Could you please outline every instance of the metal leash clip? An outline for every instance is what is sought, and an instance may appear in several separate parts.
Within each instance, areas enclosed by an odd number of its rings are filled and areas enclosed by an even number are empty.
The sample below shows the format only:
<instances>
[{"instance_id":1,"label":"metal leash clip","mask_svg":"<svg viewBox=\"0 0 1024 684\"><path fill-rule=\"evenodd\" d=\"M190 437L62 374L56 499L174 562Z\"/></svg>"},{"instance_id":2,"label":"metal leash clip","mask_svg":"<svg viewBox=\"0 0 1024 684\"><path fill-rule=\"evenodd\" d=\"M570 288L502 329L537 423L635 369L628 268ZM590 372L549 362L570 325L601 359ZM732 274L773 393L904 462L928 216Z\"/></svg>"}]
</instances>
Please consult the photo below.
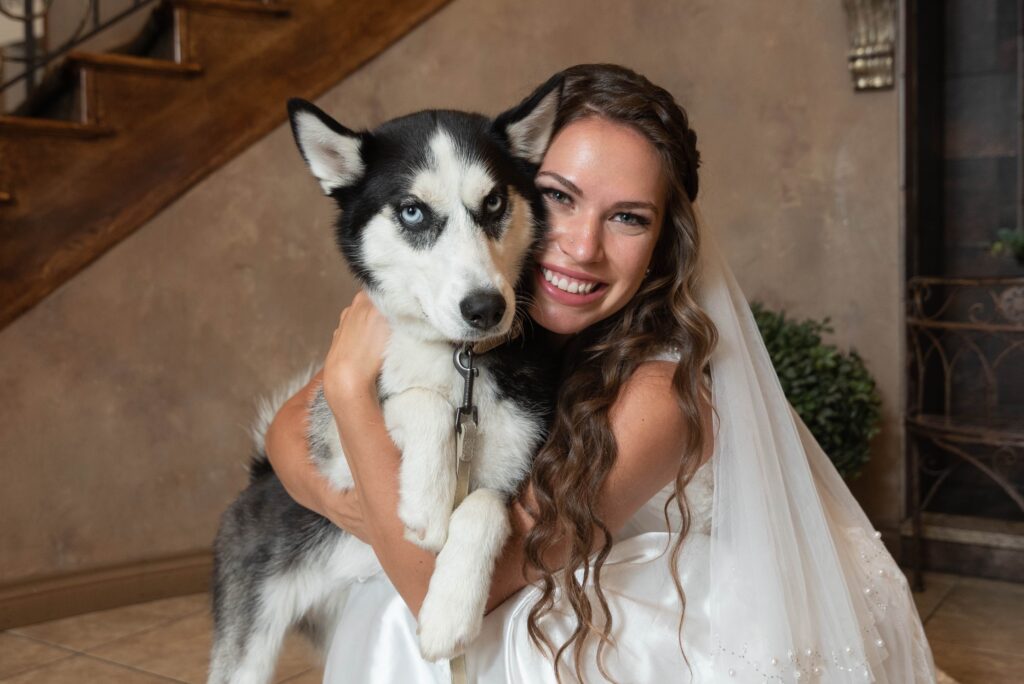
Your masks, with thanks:
<instances>
[{"instance_id":1,"label":"metal leash clip","mask_svg":"<svg viewBox=\"0 0 1024 684\"><path fill-rule=\"evenodd\" d=\"M476 407L473 403L474 378L479 374L479 369L474 367L474 359L476 355L473 350L472 345L467 344L463 348L454 350L453 362L458 372L464 379L464 388L463 403L456 411L456 430L459 431L464 422L471 419L475 423L477 419Z\"/></svg>"}]
</instances>

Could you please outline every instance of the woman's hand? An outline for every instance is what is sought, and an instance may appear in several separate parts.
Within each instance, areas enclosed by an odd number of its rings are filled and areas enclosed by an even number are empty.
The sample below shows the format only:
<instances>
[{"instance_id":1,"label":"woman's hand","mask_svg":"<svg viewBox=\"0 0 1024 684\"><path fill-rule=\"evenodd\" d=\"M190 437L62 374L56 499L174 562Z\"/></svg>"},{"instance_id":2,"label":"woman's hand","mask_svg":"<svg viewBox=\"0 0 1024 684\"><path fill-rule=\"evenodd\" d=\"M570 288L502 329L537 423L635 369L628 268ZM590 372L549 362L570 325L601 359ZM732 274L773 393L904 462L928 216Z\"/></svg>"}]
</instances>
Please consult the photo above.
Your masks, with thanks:
<instances>
[{"instance_id":1,"label":"woman's hand","mask_svg":"<svg viewBox=\"0 0 1024 684\"><path fill-rule=\"evenodd\" d=\"M382 365L385 348L390 335L390 329L384 315L378 310L365 292L360 289L350 305L342 311L324 366L324 394L333 412L338 415L349 398L371 394L376 398L376 381Z\"/></svg>"}]
</instances>

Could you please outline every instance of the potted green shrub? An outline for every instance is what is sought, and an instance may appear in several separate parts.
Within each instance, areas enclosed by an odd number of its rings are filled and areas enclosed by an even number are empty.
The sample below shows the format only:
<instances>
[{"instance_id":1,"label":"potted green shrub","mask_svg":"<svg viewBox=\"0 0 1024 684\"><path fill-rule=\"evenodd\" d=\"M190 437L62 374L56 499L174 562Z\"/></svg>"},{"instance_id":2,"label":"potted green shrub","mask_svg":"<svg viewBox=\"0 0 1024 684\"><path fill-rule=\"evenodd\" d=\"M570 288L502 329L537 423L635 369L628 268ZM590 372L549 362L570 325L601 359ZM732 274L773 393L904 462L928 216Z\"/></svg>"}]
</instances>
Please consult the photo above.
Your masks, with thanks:
<instances>
[{"instance_id":1,"label":"potted green shrub","mask_svg":"<svg viewBox=\"0 0 1024 684\"><path fill-rule=\"evenodd\" d=\"M997 231L997 240L990 245L992 255L1008 254L1013 255L1019 265L1024 265L1024 230L1016 229L1001 229Z\"/></svg>"},{"instance_id":2,"label":"potted green shrub","mask_svg":"<svg viewBox=\"0 0 1024 684\"><path fill-rule=\"evenodd\" d=\"M879 430L881 415L881 401L874 381L857 352L842 353L836 346L823 342L822 333L833 333L828 317L821 321L810 319L799 321L787 319L784 312L768 311L760 302L752 302L751 308L784 391L790 403L801 417L842 476L849 481L858 477L870 456L870 440Z\"/></svg>"}]
</instances>

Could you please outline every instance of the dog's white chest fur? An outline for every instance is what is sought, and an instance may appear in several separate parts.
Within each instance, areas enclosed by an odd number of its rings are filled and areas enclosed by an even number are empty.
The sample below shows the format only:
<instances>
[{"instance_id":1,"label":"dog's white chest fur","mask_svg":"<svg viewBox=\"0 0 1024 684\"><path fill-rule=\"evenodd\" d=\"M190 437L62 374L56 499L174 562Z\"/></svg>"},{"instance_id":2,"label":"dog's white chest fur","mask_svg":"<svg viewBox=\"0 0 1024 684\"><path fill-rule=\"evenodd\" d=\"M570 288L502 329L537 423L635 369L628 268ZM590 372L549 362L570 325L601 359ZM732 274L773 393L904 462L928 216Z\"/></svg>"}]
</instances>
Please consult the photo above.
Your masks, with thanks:
<instances>
[{"instance_id":1,"label":"dog's white chest fur","mask_svg":"<svg viewBox=\"0 0 1024 684\"><path fill-rule=\"evenodd\" d=\"M399 516L405 525L407 540L438 554L434 574L419 614L421 651L430 659L448 657L479 632L493 566L511 530L506 505L528 473L531 461L543 435L542 419L513 401L502 398L496 381L484 367L475 379L473 397L477 410L479 434L471 468L470 495L455 509L456 465L455 414L463 400L464 382L453 364L453 347L443 343L431 343L394 331L387 347L380 380L384 418L392 440L401 452ZM314 425L333 454L321 467L338 487L351 486L351 478L332 417Z\"/></svg>"},{"instance_id":2,"label":"dog's white chest fur","mask_svg":"<svg viewBox=\"0 0 1024 684\"><path fill-rule=\"evenodd\" d=\"M381 376L381 392L387 399L383 406L388 430L404 452L418 441L445 437L454 447L456 410L463 402L464 380L454 366L452 347L446 344L427 342L406 335L394 335L389 343ZM475 378L473 396L477 411L479 436L472 464L470 488L487 487L511 495L528 473L532 455L539 445L540 431L536 419L528 415L514 402L501 398L494 378L484 367ZM426 409L417 401L394 401L408 393L421 397L426 393L435 395L440 410Z\"/></svg>"}]
</instances>

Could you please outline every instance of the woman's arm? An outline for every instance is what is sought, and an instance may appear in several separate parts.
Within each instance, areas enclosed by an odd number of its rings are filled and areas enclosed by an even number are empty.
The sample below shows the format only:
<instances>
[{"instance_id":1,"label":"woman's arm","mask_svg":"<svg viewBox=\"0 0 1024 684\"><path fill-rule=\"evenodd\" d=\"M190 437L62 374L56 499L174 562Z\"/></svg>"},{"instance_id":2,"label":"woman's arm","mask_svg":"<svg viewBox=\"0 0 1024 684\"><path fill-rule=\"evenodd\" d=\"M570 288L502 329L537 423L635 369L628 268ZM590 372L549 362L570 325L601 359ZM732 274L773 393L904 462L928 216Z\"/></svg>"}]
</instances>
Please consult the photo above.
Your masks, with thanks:
<instances>
[{"instance_id":1,"label":"woman's arm","mask_svg":"<svg viewBox=\"0 0 1024 684\"><path fill-rule=\"evenodd\" d=\"M433 571L435 556L404 539L404 528L397 514L400 454L387 433L377 401L375 379L387 324L365 296L361 294L343 315L325 366L325 392L334 408L341 440L355 479L353 495L333 491L308 460L304 432L282 428L277 456L272 461L289 492L296 492L298 501L338 522L331 508L352 509L364 541L372 544L385 571L413 613L418 613ZM609 474L600 500L601 516L613 533L618 531L636 510L674 477L684 441L684 422L670 382L675 365L667 361L644 363L626 383L611 412L612 428L619 446L618 459ZM487 607L488 612L534 578L523 576L523 542L533 523L527 511L534 504L528 490L521 501L511 507L513 532L496 566ZM554 567L564 562L565 548L556 545L549 560ZM292 414L279 414L279 419L297 422ZM306 471L291 462L302 460ZM705 415L710 431L710 412ZM375 343L377 360L373 361Z\"/></svg>"},{"instance_id":2,"label":"woman's arm","mask_svg":"<svg viewBox=\"0 0 1024 684\"><path fill-rule=\"evenodd\" d=\"M348 407L339 423L340 435L360 434L358 438L343 441L344 450L352 463L363 451L375 454L371 468L362 468L356 480L357 486L351 490L336 491L310 460L306 432L309 398L322 377L322 370L306 387L291 398L279 410L267 432L265 440L267 452L276 473L290 495L301 505L329 519L337 525L374 547L385 571L412 611L416 614L424 597L433 570L434 556L405 540L401 523L397 517L398 503L398 474L400 454L384 428L376 398L370 405L368 395L345 400ZM532 526L532 519L518 501L511 507L513 532L493 579L491 597L487 604L488 611L527 583L520 573L503 570L522 567L522 547L526 534ZM369 488L380 489L377 495L362 494ZM369 534L368 520L374 523L374 535ZM357 424L360 415L364 416L362 425ZM369 404L360 410L359 405L365 401Z\"/></svg>"},{"instance_id":3,"label":"woman's arm","mask_svg":"<svg viewBox=\"0 0 1024 684\"><path fill-rule=\"evenodd\" d=\"M675 363L651 362L642 365L626 383L611 412L611 424L620 450L600 496L601 517L614 535L640 507L675 477L684 443L684 423L671 384ZM390 579L413 612L417 613L425 595L434 566L434 556L405 540L403 526L397 515L400 454L387 434L372 385L364 385L362 390L352 385L342 397L347 410L336 415L342 442L353 469L368 538ZM523 575L524 541L534 522L527 511L533 505L531 492L527 491L524 502L511 506L513 532L496 565L487 606L488 612L537 577ZM555 544L548 559L554 568L564 564L567 547Z\"/></svg>"},{"instance_id":4,"label":"woman's arm","mask_svg":"<svg viewBox=\"0 0 1024 684\"><path fill-rule=\"evenodd\" d=\"M308 408L323 378L323 369L311 378L309 383L281 406L267 430L264 439L265 451L278 477L291 497L299 504L321 515L365 542L369 543L364 530L358 492L354 490L338 491L311 461L307 439L308 421Z\"/></svg>"}]
</instances>

